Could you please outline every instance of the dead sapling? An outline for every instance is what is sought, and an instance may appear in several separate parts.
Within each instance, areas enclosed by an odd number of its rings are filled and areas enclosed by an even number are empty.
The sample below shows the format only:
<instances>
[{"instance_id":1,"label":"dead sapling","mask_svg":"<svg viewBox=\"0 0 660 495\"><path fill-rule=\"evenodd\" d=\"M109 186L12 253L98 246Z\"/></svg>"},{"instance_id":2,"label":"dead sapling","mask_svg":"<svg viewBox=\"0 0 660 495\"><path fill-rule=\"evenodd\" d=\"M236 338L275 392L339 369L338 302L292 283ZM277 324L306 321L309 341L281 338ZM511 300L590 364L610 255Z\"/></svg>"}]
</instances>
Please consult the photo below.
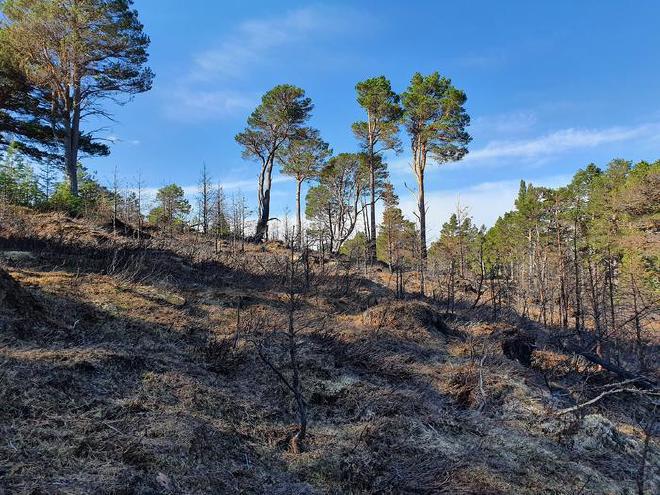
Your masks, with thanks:
<instances>
[{"instance_id":1,"label":"dead sapling","mask_svg":"<svg viewBox=\"0 0 660 495\"><path fill-rule=\"evenodd\" d=\"M266 364L293 395L295 400L298 418L297 430L290 439L289 443L291 451L297 454L303 450L303 443L306 437L307 429L307 403L304 397L300 378L299 345L297 341L299 329L296 323L296 311L299 304L298 283L298 271L297 266L301 260L294 260L294 252L291 248L290 257L284 265L286 273L287 327L283 334L286 344L286 351L290 377L285 376L285 365L279 366L265 351L266 347L270 348L274 346L265 346L265 339L255 340L255 348L261 360ZM277 332L271 332L271 336Z\"/></svg>"}]
</instances>

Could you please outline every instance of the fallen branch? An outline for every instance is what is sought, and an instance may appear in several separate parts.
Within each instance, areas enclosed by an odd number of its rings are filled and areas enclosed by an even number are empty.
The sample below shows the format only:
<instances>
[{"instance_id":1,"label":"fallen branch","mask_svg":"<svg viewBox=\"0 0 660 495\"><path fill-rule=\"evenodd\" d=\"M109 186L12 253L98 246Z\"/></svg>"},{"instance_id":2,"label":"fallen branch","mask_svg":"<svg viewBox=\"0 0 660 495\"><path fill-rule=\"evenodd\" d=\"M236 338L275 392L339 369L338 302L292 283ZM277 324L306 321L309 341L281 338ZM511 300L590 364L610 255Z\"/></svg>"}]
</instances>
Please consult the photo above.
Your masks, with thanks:
<instances>
[{"instance_id":1,"label":"fallen branch","mask_svg":"<svg viewBox=\"0 0 660 495\"><path fill-rule=\"evenodd\" d=\"M637 374L629 371L615 364L600 357L593 353L578 347L565 345L561 345L565 352L576 354L583 357L592 363L596 364L626 380L634 380L638 387L645 389L653 389L657 388L657 383L651 378L647 376Z\"/></svg>"},{"instance_id":2,"label":"fallen branch","mask_svg":"<svg viewBox=\"0 0 660 495\"><path fill-rule=\"evenodd\" d=\"M637 389L638 388L616 388L618 389L608 390L590 400L572 407L571 407L557 411L556 415L562 415L580 410L596 403L610 395L621 393L628 393L639 394L649 396L660 396L660 393Z\"/></svg>"}]
</instances>

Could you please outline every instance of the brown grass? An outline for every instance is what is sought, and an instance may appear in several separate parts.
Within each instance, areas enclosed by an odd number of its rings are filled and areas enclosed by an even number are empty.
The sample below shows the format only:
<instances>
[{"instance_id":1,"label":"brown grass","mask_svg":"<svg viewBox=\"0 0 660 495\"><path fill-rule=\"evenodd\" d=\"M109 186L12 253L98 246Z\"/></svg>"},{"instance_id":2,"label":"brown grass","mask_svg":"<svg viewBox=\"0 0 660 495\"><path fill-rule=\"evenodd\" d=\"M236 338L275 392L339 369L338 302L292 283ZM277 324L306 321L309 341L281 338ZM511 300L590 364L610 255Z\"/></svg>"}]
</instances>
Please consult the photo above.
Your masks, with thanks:
<instances>
[{"instance_id":1,"label":"brown grass","mask_svg":"<svg viewBox=\"0 0 660 495\"><path fill-rule=\"evenodd\" d=\"M356 273L347 280L332 265L314 276L312 287L303 297L296 321L300 328L301 377L310 416L309 436L302 454L290 453L287 440L295 430L296 410L291 394L255 354L250 331L272 333L267 351L276 364L288 374L284 339L277 337L286 320L285 291L279 272L285 251L276 242L263 247L247 245L247 253L231 252L228 246L215 258L211 243L201 243L191 258L189 240L152 240L149 249L123 254L114 271L102 257L131 244L83 221L26 215L23 241L40 225L43 243L28 256L9 256L6 267L18 286L15 307L2 306L0 318L5 326L0 341L0 493L269 493L576 494L620 494L634 490L644 432L637 422L645 408L616 396L576 417L556 417L553 411L589 396L593 372L553 348L534 351L531 368L502 355L501 344L512 324L483 322L467 309L449 321L432 301L395 301L385 287ZM646 484L649 494L660 488L660 449L653 439ZM242 334L234 347L237 304L241 304ZM100 251L75 254L76 242ZM6 237L7 245L16 251L16 238ZM600 376L599 387L613 377ZM60 250L60 241L72 250Z\"/></svg>"}]
</instances>

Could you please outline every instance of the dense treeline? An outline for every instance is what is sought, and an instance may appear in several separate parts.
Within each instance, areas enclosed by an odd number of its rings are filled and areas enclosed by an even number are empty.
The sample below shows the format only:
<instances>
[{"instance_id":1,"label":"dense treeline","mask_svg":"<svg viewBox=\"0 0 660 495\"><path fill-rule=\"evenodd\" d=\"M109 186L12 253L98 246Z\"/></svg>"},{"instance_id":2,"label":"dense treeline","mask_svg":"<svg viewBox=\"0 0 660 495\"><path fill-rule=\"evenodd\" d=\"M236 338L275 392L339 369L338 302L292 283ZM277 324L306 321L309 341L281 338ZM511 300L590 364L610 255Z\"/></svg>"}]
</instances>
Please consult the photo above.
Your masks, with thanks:
<instances>
[{"instance_id":1,"label":"dense treeline","mask_svg":"<svg viewBox=\"0 0 660 495\"><path fill-rule=\"evenodd\" d=\"M443 227L439 239L430 248L431 268L440 297L447 301L448 311L452 311L458 294L471 295L472 306L488 305L496 318L500 311L512 309L547 326L553 326L576 332L597 356L620 363L634 358L636 369L644 370L651 366L646 353L657 317L660 289L660 253L658 249L658 228L660 220L660 161L632 163L617 158L603 170L592 164L577 172L569 185L555 189L535 186L522 182L514 210L503 215L490 230L477 229L463 210L459 209Z\"/></svg>"}]
</instances>

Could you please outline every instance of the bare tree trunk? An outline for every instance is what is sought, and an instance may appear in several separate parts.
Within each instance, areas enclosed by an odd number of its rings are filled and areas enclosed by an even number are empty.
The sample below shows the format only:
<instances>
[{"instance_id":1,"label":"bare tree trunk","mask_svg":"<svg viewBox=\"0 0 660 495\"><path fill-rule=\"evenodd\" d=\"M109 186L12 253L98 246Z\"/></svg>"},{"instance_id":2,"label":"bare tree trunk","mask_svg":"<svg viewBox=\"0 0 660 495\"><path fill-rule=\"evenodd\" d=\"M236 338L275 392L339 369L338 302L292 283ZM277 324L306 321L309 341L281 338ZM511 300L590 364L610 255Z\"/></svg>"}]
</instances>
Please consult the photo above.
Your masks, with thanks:
<instances>
[{"instance_id":1,"label":"bare tree trunk","mask_svg":"<svg viewBox=\"0 0 660 495\"><path fill-rule=\"evenodd\" d=\"M424 180L424 171L421 165L417 165L416 172L418 187L418 209L420 229L420 242L419 251L421 260L425 261L427 257L426 234L426 210L425 203Z\"/></svg>"},{"instance_id":2,"label":"bare tree trunk","mask_svg":"<svg viewBox=\"0 0 660 495\"><path fill-rule=\"evenodd\" d=\"M646 466L649 450L650 444L650 440L653 435L657 419L654 415L649 421L645 429L645 436L639 471L637 477L638 495L644 495L645 473Z\"/></svg>"},{"instance_id":3,"label":"bare tree trunk","mask_svg":"<svg viewBox=\"0 0 660 495\"><path fill-rule=\"evenodd\" d=\"M575 305L575 328L576 332L580 332L581 328L581 293L580 286L578 249L577 245L578 227L578 222L576 218L574 225L574 236L573 243L575 288L575 299L576 297Z\"/></svg>"},{"instance_id":4,"label":"bare tree trunk","mask_svg":"<svg viewBox=\"0 0 660 495\"><path fill-rule=\"evenodd\" d=\"M112 222L113 226L113 233L116 233L117 214L118 206L118 185L117 168L116 164L114 168L113 179L113 218Z\"/></svg>"},{"instance_id":5,"label":"bare tree trunk","mask_svg":"<svg viewBox=\"0 0 660 495\"><path fill-rule=\"evenodd\" d=\"M141 175L138 175L137 192L137 211L138 215L137 230L137 239L139 243L141 241L142 223L142 205L141 201L142 191L142 184Z\"/></svg>"},{"instance_id":6,"label":"bare tree trunk","mask_svg":"<svg viewBox=\"0 0 660 495\"><path fill-rule=\"evenodd\" d=\"M258 194L259 208L256 229L253 240L260 243L267 235L270 210L270 200L272 177L273 159L269 157L266 161L262 169L259 179L259 189Z\"/></svg>"},{"instance_id":7,"label":"bare tree trunk","mask_svg":"<svg viewBox=\"0 0 660 495\"><path fill-rule=\"evenodd\" d=\"M74 196L78 196L78 179L77 177L80 129L81 103L80 81L77 72L74 76L74 83L72 117L70 129L70 154L67 158L67 168L70 174L70 184L71 192Z\"/></svg>"},{"instance_id":8,"label":"bare tree trunk","mask_svg":"<svg viewBox=\"0 0 660 495\"><path fill-rule=\"evenodd\" d=\"M306 435L307 423L306 406L304 398L301 391L297 358L297 346L295 342L295 333L293 325L293 309L291 309L289 319L289 333L288 331L290 361L292 369L292 384L298 411L299 421L299 429L292 439L292 446L295 453L301 452Z\"/></svg>"},{"instance_id":9,"label":"bare tree trunk","mask_svg":"<svg viewBox=\"0 0 660 495\"><path fill-rule=\"evenodd\" d=\"M479 254L480 274L479 282L477 290L477 295L471 307L472 309L476 308L481 298L482 294L485 277L486 271L485 272L484 253L484 242L482 237L480 244Z\"/></svg>"},{"instance_id":10,"label":"bare tree trunk","mask_svg":"<svg viewBox=\"0 0 660 495\"><path fill-rule=\"evenodd\" d=\"M614 271L612 256L610 252L610 248L608 246L608 261L607 265L608 285L609 305L611 322L612 326L611 333L616 336L617 329L616 322L615 310L614 289L614 280L615 276Z\"/></svg>"},{"instance_id":11,"label":"bare tree trunk","mask_svg":"<svg viewBox=\"0 0 660 495\"><path fill-rule=\"evenodd\" d=\"M201 185L201 216L202 230L204 234L208 234L209 225L210 197L210 179L207 170L206 164L204 162L202 173L200 187Z\"/></svg>"},{"instance_id":12,"label":"bare tree trunk","mask_svg":"<svg viewBox=\"0 0 660 495\"><path fill-rule=\"evenodd\" d=\"M65 163L65 167L69 184L70 193L74 196L78 197L77 156L77 150L73 149L73 131L70 120L67 118L64 123L65 131L64 141Z\"/></svg>"},{"instance_id":13,"label":"bare tree trunk","mask_svg":"<svg viewBox=\"0 0 660 495\"><path fill-rule=\"evenodd\" d=\"M595 328L596 344L596 355L601 358L603 357L602 341L603 333L600 310L596 285L597 274L593 272L597 269L592 263L591 257L587 260L588 266L589 280L589 284L591 295L593 316Z\"/></svg>"},{"instance_id":14,"label":"bare tree trunk","mask_svg":"<svg viewBox=\"0 0 660 495\"><path fill-rule=\"evenodd\" d=\"M306 434L307 422L306 405L301 388L299 374L297 355L296 333L294 323L296 300L294 286L294 277L295 273L294 262L294 251L292 247L290 260L289 291L288 333L288 337L290 364L292 373L292 387L297 405L299 420L299 430L291 440L292 449L295 453L299 453L302 449Z\"/></svg>"},{"instance_id":15,"label":"bare tree trunk","mask_svg":"<svg viewBox=\"0 0 660 495\"><path fill-rule=\"evenodd\" d=\"M375 166L373 154L373 147L370 151L370 223L369 227L370 231L368 251L369 255L369 263L373 262L376 258L376 187Z\"/></svg>"},{"instance_id":16,"label":"bare tree trunk","mask_svg":"<svg viewBox=\"0 0 660 495\"><path fill-rule=\"evenodd\" d=\"M633 292L633 305L635 330L637 351L639 364L639 368L642 373L646 371L645 348L645 344L643 340L643 335L640 317L640 312L638 308L638 304L637 287L632 274L630 275Z\"/></svg>"},{"instance_id":17,"label":"bare tree trunk","mask_svg":"<svg viewBox=\"0 0 660 495\"><path fill-rule=\"evenodd\" d=\"M301 190L302 180L298 179L297 181L296 198L296 245L298 249L302 249L302 231L301 208Z\"/></svg>"}]
</instances>

